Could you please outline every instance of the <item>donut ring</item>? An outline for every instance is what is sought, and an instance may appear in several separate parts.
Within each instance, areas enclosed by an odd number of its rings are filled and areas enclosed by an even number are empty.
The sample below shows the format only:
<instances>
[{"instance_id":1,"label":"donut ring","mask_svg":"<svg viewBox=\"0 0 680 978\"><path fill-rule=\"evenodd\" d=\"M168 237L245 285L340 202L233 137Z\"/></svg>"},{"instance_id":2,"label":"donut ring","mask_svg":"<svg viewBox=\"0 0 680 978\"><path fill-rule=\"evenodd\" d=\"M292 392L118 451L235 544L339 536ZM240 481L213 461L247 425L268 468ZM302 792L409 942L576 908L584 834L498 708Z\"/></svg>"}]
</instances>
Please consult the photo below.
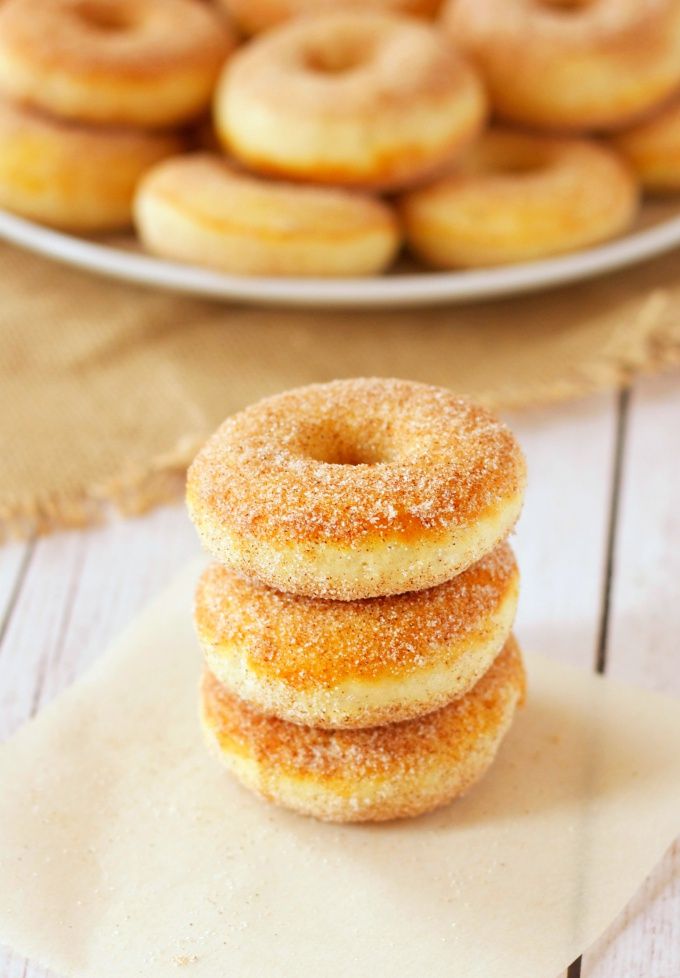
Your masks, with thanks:
<instances>
[{"instance_id":1,"label":"donut ring","mask_svg":"<svg viewBox=\"0 0 680 978\"><path fill-rule=\"evenodd\" d=\"M215 110L217 132L225 147L252 169L265 174L312 182L386 189L411 183L444 167L479 130L486 112L481 82L432 25L394 15L352 12L327 14L293 20L260 37L239 51L224 71L216 93Z\"/></svg>"},{"instance_id":2,"label":"donut ring","mask_svg":"<svg viewBox=\"0 0 680 978\"><path fill-rule=\"evenodd\" d=\"M675 100L650 119L613 136L611 140L612 144L628 161L646 191L661 194L680 190L680 100Z\"/></svg>"},{"instance_id":3,"label":"donut ring","mask_svg":"<svg viewBox=\"0 0 680 978\"><path fill-rule=\"evenodd\" d=\"M442 0L221 0L222 5L245 34L254 34L271 28L288 19L325 10L351 9L374 10L378 12L394 12L429 18L434 17L441 5Z\"/></svg>"},{"instance_id":4,"label":"donut ring","mask_svg":"<svg viewBox=\"0 0 680 978\"><path fill-rule=\"evenodd\" d=\"M0 206L31 220L66 230L91 232L121 229L130 225L132 220L132 203L135 187L143 173L160 160L182 149L182 140L173 134L106 128L92 128L57 120L0 99Z\"/></svg>"},{"instance_id":5,"label":"donut ring","mask_svg":"<svg viewBox=\"0 0 680 978\"><path fill-rule=\"evenodd\" d=\"M49 0L6 0L0 8L0 89L12 97L60 117L98 124L128 125L155 128L182 123L202 112L208 105L221 64L235 43L221 20L207 5L189 0Z\"/></svg>"},{"instance_id":6,"label":"donut ring","mask_svg":"<svg viewBox=\"0 0 680 978\"><path fill-rule=\"evenodd\" d=\"M676 0L493 0L448 0L442 19L453 41L469 53L482 71L496 115L506 120L545 129L581 131L619 128L641 117L680 86L680 3Z\"/></svg>"},{"instance_id":7,"label":"donut ring","mask_svg":"<svg viewBox=\"0 0 680 978\"><path fill-rule=\"evenodd\" d=\"M276 589L295 594L347 600L419 590L446 582L492 550L509 532L520 513L525 481L525 464L520 450L510 431L485 410L453 395L448 390L406 381L373 378L336 381L293 390L268 398L227 419L201 450L188 471L187 506L203 543L217 560Z\"/></svg>"},{"instance_id":8,"label":"donut ring","mask_svg":"<svg viewBox=\"0 0 680 978\"><path fill-rule=\"evenodd\" d=\"M598 144L584 140L541 137L500 130L490 130L449 176L402 196L399 209L410 248L427 263L440 268L488 266L534 260L584 248L613 237L627 229L636 217L639 195L632 174L618 155Z\"/></svg>"},{"instance_id":9,"label":"donut ring","mask_svg":"<svg viewBox=\"0 0 680 978\"><path fill-rule=\"evenodd\" d=\"M240 172L220 157L195 154L166 161L149 173L141 184L135 203L136 224L140 237L149 250L160 255L237 274L309 276L360 276L378 273L390 264L400 246L401 236L394 213L386 203L355 192L266 181Z\"/></svg>"},{"instance_id":10,"label":"donut ring","mask_svg":"<svg viewBox=\"0 0 680 978\"><path fill-rule=\"evenodd\" d=\"M360 728L411 719L443 706L466 693L488 669L509 636L517 607L519 575L510 547L504 544L448 583L427 590L361 601L339 602L298 597L255 585L217 563L203 574L197 589L194 619L209 670L226 688L255 708L288 721L322 728Z\"/></svg>"},{"instance_id":11,"label":"donut ring","mask_svg":"<svg viewBox=\"0 0 680 978\"><path fill-rule=\"evenodd\" d=\"M525 678L521 654L512 637L488 671L470 692L447 706L415 720L359 730L322 730L293 724L262 715L230 693L206 671L202 689L202 722L209 746L243 784L263 798L295 811L327 821L346 822L377 821L418 815L449 802L466 792L488 770L524 696Z\"/></svg>"}]
</instances>

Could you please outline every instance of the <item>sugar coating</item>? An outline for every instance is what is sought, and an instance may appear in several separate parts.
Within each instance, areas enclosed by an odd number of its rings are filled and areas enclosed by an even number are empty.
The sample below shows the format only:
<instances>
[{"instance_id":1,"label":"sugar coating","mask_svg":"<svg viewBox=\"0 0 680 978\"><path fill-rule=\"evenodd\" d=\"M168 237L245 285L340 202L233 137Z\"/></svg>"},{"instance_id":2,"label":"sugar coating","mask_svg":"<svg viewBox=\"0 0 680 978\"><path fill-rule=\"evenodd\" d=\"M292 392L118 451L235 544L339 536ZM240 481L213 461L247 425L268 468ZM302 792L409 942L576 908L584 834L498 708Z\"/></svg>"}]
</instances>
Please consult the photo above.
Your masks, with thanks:
<instances>
[{"instance_id":1,"label":"sugar coating","mask_svg":"<svg viewBox=\"0 0 680 978\"><path fill-rule=\"evenodd\" d=\"M334 783L338 779L347 787L374 776L411 779L410 790L417 793L419 775L432 765L450 767L460 764L489 740L496 742L498 732L507 718L507 711L524 697L525 678L521 655L514 638L510 638L490 669L467 695L443 708L414 720L359 730L324 730L292 724L272 717L266 717L228 692L209 672L205 673L202 690L203 721L207 732L222 754L240 756L256 762L261 772L286 773L311 779L318 784L327 782L332 790L343 790Z\"/></svg>"},{"instance_id":2,"label":"sugar coating","mask_svg":"<svg viewBox=\"0 0 680 978\"><path fill-rule=\"evenodd\" d=\"M296 690L318 686L330 689L347 679L398 677L418 671L445 658L452 661L472 639L492 630L488 620L517 585L518 570L510 545L501 544L490 554L451 581L434 588L392 596L341 602L296 596L263 587L218 564L210 565L198 583L195 606L195 620L200 639L211 647L236 649L243 654L245 666L259 675L281 679Z\"/></svg>"},{"instance_id":3,"label":"sugar coating","mask_svg":"<svg viewBox=\"0 0 680 978\"><path fill-rule=\"evenodd\" d=\"M227 419L199 453L189 469L187 495L190 512L197 524L204 520L239 537L302 544L325 542L352 546L372 538L387 539L395 535L405 539L469 524L523 491L525 469L523 457L511 431L487 411L443 389L407 381L372 378L344 380L297 389L268 398Z\"/></svg>"}]
</instances>

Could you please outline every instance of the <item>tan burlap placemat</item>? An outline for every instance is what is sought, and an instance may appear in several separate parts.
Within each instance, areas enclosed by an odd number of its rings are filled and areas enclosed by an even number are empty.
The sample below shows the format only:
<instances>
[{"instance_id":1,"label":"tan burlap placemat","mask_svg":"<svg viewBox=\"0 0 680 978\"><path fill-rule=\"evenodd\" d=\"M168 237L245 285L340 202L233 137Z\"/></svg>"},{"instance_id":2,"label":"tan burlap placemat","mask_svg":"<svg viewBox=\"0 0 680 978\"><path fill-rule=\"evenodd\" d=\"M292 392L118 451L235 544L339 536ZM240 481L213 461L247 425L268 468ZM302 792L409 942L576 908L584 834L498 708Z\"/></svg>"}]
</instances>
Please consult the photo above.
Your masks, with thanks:
<instances>
[{"instance_id":1,"label":"tan burlap placemat","mask_svg":"<svg viewBox=\"0 0 680 978\"><path fill-rule=\"evenodd\" d=\"M0 389L2 393L2 465L0 469L0 536L23 535L94 521L109 501L128 513L141 511L179 491L183 469L202 439L224 416L255 399L286 387L350 375L404 376L450 387L497 406L518 406L566 398L625 382L632 374L680 362L680 285L677 254L592 282L538 295L453 308L378 312L269 310L231 306L134 287L83 274L0 244Z\"/></svg>"}]
</instances>

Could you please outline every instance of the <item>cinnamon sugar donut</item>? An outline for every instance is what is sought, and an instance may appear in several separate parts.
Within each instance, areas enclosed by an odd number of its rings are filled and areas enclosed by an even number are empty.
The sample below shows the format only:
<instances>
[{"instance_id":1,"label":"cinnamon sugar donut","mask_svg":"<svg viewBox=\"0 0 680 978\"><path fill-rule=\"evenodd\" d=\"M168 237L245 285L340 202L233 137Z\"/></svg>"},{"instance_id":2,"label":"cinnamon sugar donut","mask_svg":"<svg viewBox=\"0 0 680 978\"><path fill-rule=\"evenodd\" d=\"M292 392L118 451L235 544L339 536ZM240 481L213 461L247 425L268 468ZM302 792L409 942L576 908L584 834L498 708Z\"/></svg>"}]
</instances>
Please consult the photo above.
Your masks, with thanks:
<instances>
[{"instance_id":1,"label":"cinnamon sugar donut","mask_svg":"<svg viewBox=\"0 0 680 978\"><path fill-rule=\"evenodd\" d=\"M217 75L234 42L221 18L206 4L188 0L8 0L0 6L0 89L12 97L60 117L99 124L130 125L157 128L181 123L197 115L208 106Z\"/></svg>"},{"instance_id":2,"label":"cinnamon sugar donut","mask_svg":"<svg viewBox=\"0 0 680 978\"><path fill-rule=\"evenodd\" d=\"M336 822L378 821L418 815L449 802L467 791L488 770L524 696L525 678L521 654L512 637L483 678L463 698L415 720L359 730L324 730L300 726L262 715L227 691L206 671L202 691L202 722L210 747L244 785L266 799L305 815Z\"/></svg>"},{"instance_id":3,"label":"cinnamon sugar donut","mask_svg":"<svg viewBox=\"0 0 680 978\"><path fill-rule=\"evenodd\" d=\"M638 187L631 172L617 154L591 141L533 136L507 130L489 130L450 175L402 196L400 210L409 247L426 262L440 268L487 266L538 259L584 248L615 236L630 227L638 210Z\"/></svg>"},{"instance_id":4,"label":"cinnamon sugar donut","mask_svg":"<svg viewBox=\"0 0 680 978\"><path fill-rule=\"evenodd\" d=\"M494 548L511 531L522 506L526 464L511 432L488 412L442 389L412 382L372 378L334 381L289 391L264 400L227 419L199 453L188 471L187 506L203 543L217 560L277 589L291 593L346 600L421 590L448 581Z\"/></svg>"},{"instance_id":5,"label":"cinnamon sugar donut","mask_svg":"<svg viewBox=\"0 0 680 978\"><path fill-rule=\"evenodd\" d=\"M645 190L651 193L677 192L680 188L680 100L676 99L651 118L617 134L612 137L612 146L623 155L632 167Z\"/></svg>"},{"instance_id":6,"label":"cinnamon sugar donut","mask_svg":"<svg viewBox=\"0 0 680 978\"><path fill-rule=\"evenodd\" d=\"M181 138L172 134L109 128L93 128L54 119L0 99L0 206L32 220L67 230L90 232L125 228L131 224L133 194L137 183L144 172L161 159L179 151L182 146Z\"/></svg>"},{"instance_id":7,"label":"cinnamon sugar donut","mask_svg":"<svg viewBox=\"0 0 680 978\"><path fill-rule=\"evenodd\" d=\"M453 41L471 54L483 74L495 113L507 120L546 129L597 130L618 128L645 114L680 86L680 0L449 0L444 9L444 23Z\"/></svg>"},{"instance_id":8,"label":"cinnamon sugar donut","mask_svg":"<svg viewBox=\"0 0 680 978\"><path fill-rule=\"evenodd\" d=\"M261 36L238 52L224 71L215 98L216 127L225 147L252 169L263 173L319 183L385 188L405 185L436 171L451 160L479 130L485 113L485 102L480 81L432 25L395 15L353 11L323 14L291 21Z\"/></svg>"},{"instance_id":9,"label":"cinnamon sugar donut","mask_svg":"<svg viewBox=\"0 0 680 978\"><path fill-rule=\"evenodd\" d=\"M223 158L206 154L194 154L166 161L149 173L140 186L135 203L136 226L142 240L150 251L170 258L240 274L307 276L358 276L374 274L388 267L399 247L401 236L393 210L381 201L356 192L333 188L310 187L263 180L238 171Z\"/></svg>"},{"instance_id":10,"label":"cinnamon sugar donut","mask_svg":"<svg viewBox=\"0 0 680 978\"><path fill-rule=\"evenodd\" d=\"M350 9L375 10L379 12L394 12L429 18L434 16L441 5L441 0L221 0L222 5L246 34L254 34L266 30L290 18L326 10Z\"/></svg>"},{"instance_id":11,"label":"cinnamon sugar donut","mask_svg":"<svg viewBox=\"0 0 680 978\"><path fill-rule=\"evenodd\" d=\"M208 668L224 686L255 708L288 721L319 727L365 727L411 719L436 709L465 694L488 669L510 634L517 603L519 575L511 549L504 544L449 582L427 590L361 601L337 602L283 594L250 582L217 563L209 568L198 583L195 606L195 624Z\"/></svg>"}]
</instances>

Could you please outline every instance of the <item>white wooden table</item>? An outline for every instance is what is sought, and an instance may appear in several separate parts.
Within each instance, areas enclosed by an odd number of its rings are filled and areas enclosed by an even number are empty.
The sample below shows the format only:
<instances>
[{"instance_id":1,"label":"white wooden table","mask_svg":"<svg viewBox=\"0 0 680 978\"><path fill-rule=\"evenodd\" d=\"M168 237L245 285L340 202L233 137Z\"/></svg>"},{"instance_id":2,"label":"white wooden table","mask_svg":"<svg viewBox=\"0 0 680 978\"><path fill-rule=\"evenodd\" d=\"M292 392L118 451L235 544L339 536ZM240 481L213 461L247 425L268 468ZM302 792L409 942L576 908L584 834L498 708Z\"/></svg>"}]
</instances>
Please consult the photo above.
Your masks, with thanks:
<instances>
[{"instance_id":1,"label":"white wooden table","mask_svg":"<svg viewBox=\"0 0 680 978\"><path fill-rule=\"evenodd\" d=\"M676 375L637 382L628 393L601 395L575 404L515 414L509 418L525 448L529 460L530 487L516 542L523 573L523 588L517 631L524 647L657 690L680 693L680 377ZM0 739L4 739L86 669L112 638L199 547L180 504L132 521L116 521L104 527L0 548ZM680 846L675 846L599 942L569 969L572 978L680 978ZM44 978L48 973L9 951L0 953L0 978Z\"/></svg>"}]
</instances>

